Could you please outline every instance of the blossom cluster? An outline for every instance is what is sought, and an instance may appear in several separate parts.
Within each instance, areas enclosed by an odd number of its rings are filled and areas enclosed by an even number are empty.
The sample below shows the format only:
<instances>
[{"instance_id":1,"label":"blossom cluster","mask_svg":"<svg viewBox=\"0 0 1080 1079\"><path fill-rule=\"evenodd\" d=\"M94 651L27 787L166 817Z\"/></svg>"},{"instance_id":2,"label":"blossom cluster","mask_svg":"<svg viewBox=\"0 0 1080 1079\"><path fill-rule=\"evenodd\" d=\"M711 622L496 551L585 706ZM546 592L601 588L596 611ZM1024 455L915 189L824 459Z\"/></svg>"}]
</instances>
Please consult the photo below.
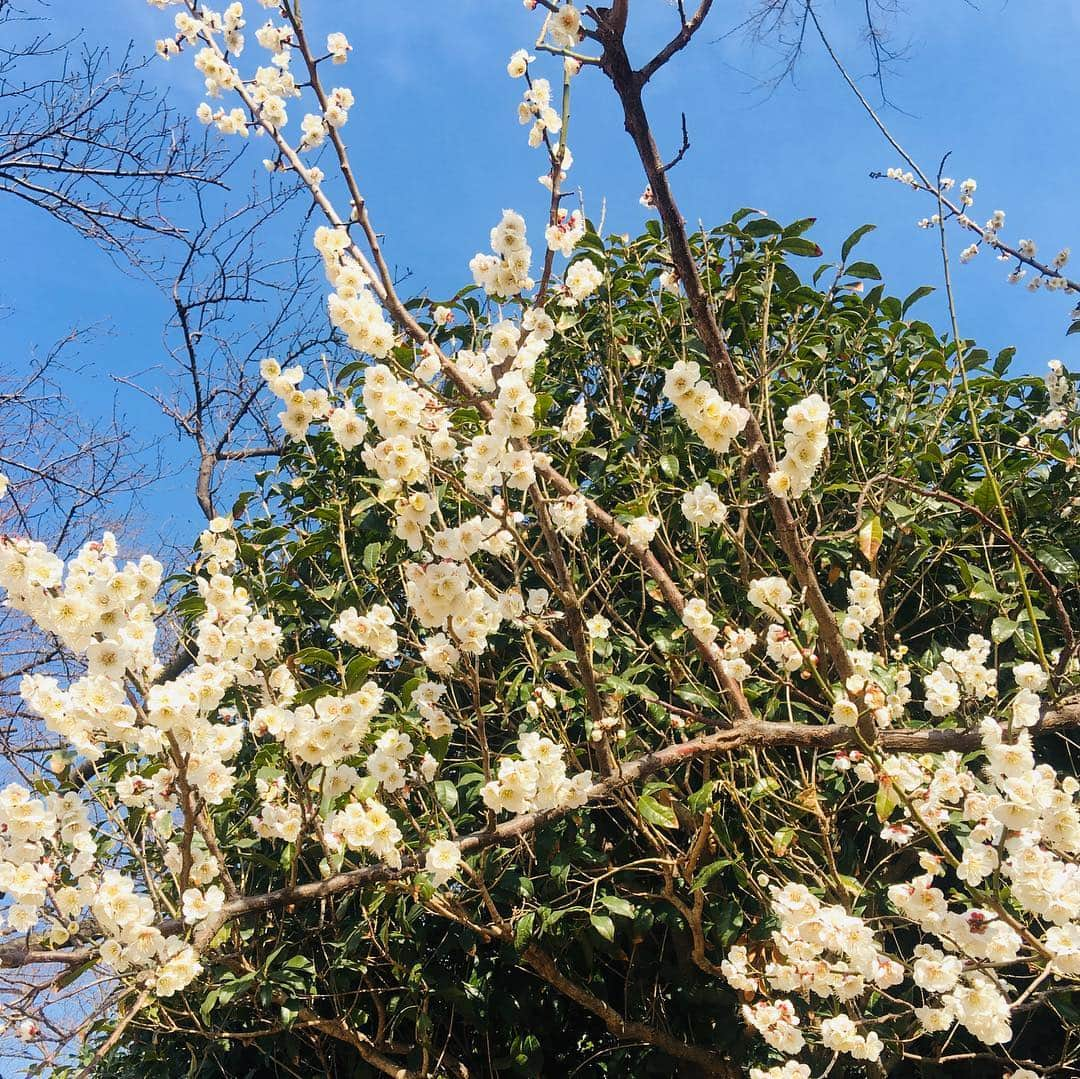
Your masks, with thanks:
<instances>
[{"instance_id":1,"label":"blossom cluster","mask_svg":"<svg viewBox=\"0 0 1080 1079\"><path fill-rule=\"evenodd\" d=\"M386 864L396 867L401 865L401 845L403 837L397 822L381 803L374 799L368 799L365 803L351 802L342 809L330 815L326 822L326 837L332 847L356 851L367 851Z\"/></svg>"},{"instance_id":2,"label":"blossom cluster","mask_svg":"<svg viewBox=\"0 0 1080 1079\"><path fill-rule=\"evenodd\" d=\"M749 412L742 406L726 401L715 388L702 378L699 364L693 361L677 361L666 373L663 392L691 428L708 448L718 453L726 453L732 442L744 429L750 417Z\"/></svg>"},{"instance_id":3,"label":"blossom cluster","mask_svg":"<svg viewBox=\"0 0 1080 1079\"><path fill-rule=\"evenodd\" d=\"M554 45L566 49L574 48L578 43L581 30L581 13L573 4L567 3L561 6L546 23L546 28Z\"/></svg>"},{"instance_id":4,"label":"blossom cluster","mask_svg":"<svg viewBox=\"0 0 1080 1079\"><path fill-rule=\"evenodd\" d=\"M254 712L250 725L252 734L257 737L270 737L283 743L291 756L310 765L330 767L356 754L364 743L373 719L379 713L384 693L374 681L367 681L355 691L342 695L327 694L318 698L312 703L291 707L294 687L288 686L278 690L275 703L264 704Z\"/></svg>"},{"instance_id":5,"label":"blossom cluster","mask_svg":"<svg viewBox=\"0 0 1080 1079\"><path fill-rule=\"evenodd\" d=\"M906 961L888 954L875 928L843 906L828 905L802 882L771 887L770 906L779 926L772 934L772 950L753 957L744 944L731 947L721 968L734 989L768 998L744 1006L746 1019L774 1049L793 1057L806 1045L803 1022L791 994L809 1004L816 998L835 1001L835 1014L823 1016L816 1004L811 1011L822 1046L857 1059L877 1060L884 1048L880 1036L859 1018L859 1002L872 990L889 990L910 981L916 994L910 1016L921 1032L943 1032L958 1024L988 1046L1011 1039L1014 988L1004 973L1009 966L1047 956L1048 972L1064 978L1080 975L1080 905L1076 856L1080 848L1080 783L1073 776L1060 779L1048 765L1035 763L1029 732L1015 725L1016 699L1037 710L1046 675L1036 664L1024 663L1013 670L1018 689L1002 723L989 716L980 725L986 768L981 780L957 752L919 758L890 756L875 767L865 756L854 770L863 781L880 784L913 824L886 824L882 835L899 843L913 842L918 834L937 840L917 855L922 873L887 890L893 911L925 934ZM951 654L951 662L987 695L981 642L975 641L967 651ZM1004 905L986 886L992 875L1005 883L1011 902ZM950 887L941 879L951 871L956 883Z\"/></svg>"},{"instance_id":6,"label":"blossom cluster","mask_svg":"<svg viewBox=\"0 0 1080 1079\"><path fill-rule=\"evenodd\" d=\"M584 401L577 401L566 410L560 429L560 438L574 446L581 439L588 429L588 413Z\"/></svg>"},{"instance_id":7,"label":"blossom cluster","mask_svg":"<svg viewBox=\"0 0 1080 1079\"><path fill-rule=\"evenodd\" d=\"M327 301L330 322L345 335L350 347L379 359L388 355L395 342L394 332L371 287L371 280L352 252L352 242L344 227L321 226L315 230L314 247L322 257L326 276L333 290Z\"/></svg>"},{"instance_id":8,"label":"blossom cluster","mask_svg":"<svg viewBox=\"0 0 1080 1079\"><path fill-rule=\"evenodd\" d=\"M727 517L728 509L710 483L702 481L684 494L681 501L681 509L688 522L697 527L717 527L723 524Z\"/></svg>"},{"instance_id":9,"label":"blossom cluster","mask_svg":"<svg viewBox=\"0 0 1080 1079\"><path fill-rule=\"evenodd\" d=\"M36 542L4 539L0 544L0 581L9 605L25 612L85 662L85 672L63 687L51 674L26 675L20 690L26 704L77 753L94 762L111 746L158 763L148 773L129 771L116 778L114 798L123 806L145 809L165 864L179 867L187 882L210 883L221 870L214 857L191 850L185 859L172 839L181 790L196 794L207 806L220 803L231 792L236 778L232 764L245 734L221 706L234 687L257 685L263 665L275 657L281 634L272 620L254 611L246 591L224 571L234 552L219 520L201 536L206 573L197 577L198 593L205 609L194 627L192 666L169 681L160 681L164 669L154 655L156 600L162 567L151 558L119 565L114 536L86 544L67 565ZM54 942L78 932L85 908L102 934L101 958L117 971L144 970L155 992L166 997L187 985L202 970L194 950L179 937L165 935L157 926L160 910L152 897L138 890L136 878L100 862L99 824L91 821L88 804L74 792L35 800L25 788L12 784L0 799L0 888L16 900L4 913L9 927L25 933L45 918ZM189 910L202 909L191 895Z\"/></svg>"},{"instance_id":10,"label":"blossom cluster","mask_svg":"<svg viewBox=\"0 0 1080 1079\"><path fill-rule=\"evenodd\" d=\"M521 735L518 744L520 758L504 757L499 761L497 777L484 784L480 791L484 804L493 811L521 814L559 808L575 808L585 804L592 781L592 773L585 769L568 778L564 749L547 737L532 732Z\"/></svg>"},{"instance_id":11,"label":"blossom cluster","mask_svg":"<svg viewBox=\"0 0 1080 1079\"><path fill-rule=\"evenodd\" d=\"M721 970L733 988L757 994L766 985L772 993L836 999L841 1004L859 999L871 986L884 991L904 981L904 967L879 949L873 931L862 919L839 906L824 904L802 884L787 884L770 890L770 904L780 926L771 933L775 956L760 974L752 970L745 946L737 945L730 949ZM745 1015L773 1048L792 1056L800 1052L806 1043L796 1014L789 999L743 1006ZM842 1012L823 1020L819 1030L824 1047L862 1060L878 1060L884 1047L881 1038L872 1029L863 1034L850 1016Z\"/></svg>"},{"instance_id":12,"label":"blossom cluster","mask_svg":"<svg viewBox=\"0 0 1080 1079\"><path fill-rule=\"evenodd\" d=\"M827 434L830 415L829 406L819 394L813 394L789 408L783 422L785 453L777 463L777 469L769 476L768 484L772 493L778 497L801 497L809 488L827 445Z\"/></svg>"},{"instance_id":13,"label":"blossom cluster","mask_svg":"<svg viewBox=\"0 0 1080 1079\"><path fill-rule=\"evenodd\" d=\"M556 221L548 226L545 232L545 238L550 250L559 252L569 258L585 234L586 225L584 217L579 210L567 211L561 207L557 212Z\"/></svg>"},{"instance_id":14,"label":"blossom cluster","mask_svg":"<svg viewBox=\"0 0 1080 1079\"><path fill-rule=\"evenodd\" d=\"M504 210L500 223L491 229L490 240L492 254L477 253L469 264L475 283L491 296L512 297L532 288L535 281L529 276L532 254L532 250L527 241L525 220L521 215L512 210Z\"/></svg>"},{"instance_id":15,"label":"blossom cluster","mask_svg":"<svg viewBox=\"0 0 1080 1079\"><path fill-rule=\"evenodd\" d=\"M560 293L560 304L564 306L574 306L582 302L597 291L604 282L604 275L591 259L584 257L575 260L566 271L563 278L563 286Z\"/></svg>"},{"instance_id":16,"label":"blossom cluster","mask_svg":"<svg viewBox=\"0 0 1080 1079\"><path fill-rule=\"evenodd\" d=\"M394 627L395 616L392 609L382 604L376 604L365 614L359 614L352 606L343 611L331 626L331 630L339 639L356 647L373 652L379 659L390 660L398 653L398 636Z\"/></svg>"},{"instance_id":17,"label":"blossom cluster","mask_svg":"<svg viewBox=\"0 0 1080 1079\"><path fill-rule=\"evenodd\" d=\"M513 615L514 611L479 585L473 585L465 564L451 561L409 564L405 567L405 588L409 606L419 623L427 629L451 630L458 649L478 656L486 650L489 636L495 632L507 615Z\"/></svg>"},{"instance_id":18,"label":"blossom cluster","mask_svg":"<svg viewBox=\"0 0 1080 1079\"><path fill-rule=\"evenodd\" d=\"M528 140L531 147L538 147L548 134L557 135L562 127L562 119L558 111L551 106L551 86L546 78L538 78L531 81L524 91L523 98L518 108L519 121L522 125L531 124ZM517 70L517 64L511 59L511 75Z\"/></svg>"},{"instance_id":19,"label":"blossom cluster","mask_svg":"<svg viewBox=\"0 0 1080 1079\"><path fill-rule=\"evenodd\" d=\"M991 642L979 635L970 635L967 649L947 648L942 652L942 660L924 680L925 702L928 712L935 717L948 715L957 710L965 696L979 700L996 695L996 672L985 665L990 653Z\"/></svg>"},{"instance_id":20,"label":"blossom cluster","mask_svg":"<svg viewBox=\"0 0 1080 1079\"><path fill-rule=\"evenodd\" d=\"M1048 430L1057 430L1066 426L1069 421L1069 414L1075 407L1075 389L1060 360L1051 360L1048 365L1048 370L1044 380L1047 394L1047 410L1039 420L1039 425Z\"/></svg>"},{"instance_id":21,"label":"blossom cluster","mask_svg":"<svg viewBox=\"0 0 1080 1079\"><path fill-rule=\"evenodd\" d=\"M298 441L305 439L312 423L327 417L331 408L328 392L320 387L300 391L299 386L305 376L303 368L298 365L283 369L276 359L269 357L261 360L260 371L272 393L281 400L285 407L278 415L279 422L291 438Z\"/></svg>"},{"instance_id":22,"label":"blossom cluster","mask_svg":"<svg viewBox=\"0 0 1080 1079\"><path fill-rule=\"evenodd\" d=\"M849 640L858 641L866 629L882 616L882 609L879 598L879 580L858 569L853 569L850 574L850 586L847 592L848 606L840 625L843 636Z\"/></svg>"}]
</instances>

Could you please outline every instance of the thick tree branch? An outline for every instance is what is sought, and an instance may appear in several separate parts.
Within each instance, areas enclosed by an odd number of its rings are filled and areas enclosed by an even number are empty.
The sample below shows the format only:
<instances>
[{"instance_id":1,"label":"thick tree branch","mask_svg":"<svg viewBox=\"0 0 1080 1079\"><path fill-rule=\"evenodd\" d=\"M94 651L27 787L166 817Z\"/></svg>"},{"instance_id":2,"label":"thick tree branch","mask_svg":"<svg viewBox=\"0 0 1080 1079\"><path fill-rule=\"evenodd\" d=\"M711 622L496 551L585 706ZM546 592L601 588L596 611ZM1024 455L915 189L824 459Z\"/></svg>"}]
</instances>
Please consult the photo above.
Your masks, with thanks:
<instances>
[{"instance_id":1,"label":"thick tree branch","mask_svg":"<svg viewBox=\"0 0 1080 1079\"><path fill-rule=\"evenodd\" d=\"M640 1041L653 1046L674 1059L690 1063L703 1070L706 1075L734 1079L741 1074L741 1070L721 1057L697 1046L690 1045L661 1030L625 1018L605 1001L562 974L550 956L535 946L528 946L521 958L538 976L557 990L602 1020L609 1031L619 1040Z\"/></svg>"},{"instance_id":2,"label":"thick tree branch","mask_svg":"<svg viewBox=\"0 0 1080 1079\"><path fill-rule=\"evenodd\" d=\"M694 323L726 397L751 412L745 431L747 452L764 485L776 466L758 420L751 409L748 394L729 351L710 296L701 279L682 216L676 202L643 105L640 78L631 65L622 35L609 21L598 22L598 32L604 48L602 68L609 77L622 103L626 130L632 138L645 171L671 250L672 260L684 288ZM774 523L776 535L818 623L820 636L836 674L844 681L853 671L834 613L821 590L797 520L787 499L773 495L766 486L766 498Z\"/></svg>"},{"instance_id":3,"label":"thick tree branch","mask_svg":"<svg viewBox=\"0 0 1080 1079\"><path fill-rule=\"evenodd\" d=\"M587 805L596 804L633 783L696 758L731 752L741 748L791 748L809 750L827 750L860 747L859 735L851 728L834 724L820 725L755 721L725 729L685 742L671 745L619 765L616 773L592 785L587 792ZM326 899L373 884L401 879L421 870L422 857L409 857L398 867L380 863L338 873L324 879L231 900L224 905L219 915L201 924L195 941L205 946L228 921L289 906ZM974 730L927 728L880 731L876 745L882 753L914 753L972 752L982 745L980 734ZM491 828L465 836L458 842L463 855L474 854L486 849L512 845L546 825L579 810L560 808L520 815ZM72 964L85 961L94 953L85 949L51 952L22 943L0 946L0 965L13 966L47 963ZM1039 734L1080 727L1080 697L1074 697L1047 711L1033 733ZM184 922L169 918L158 924L162 933L170 936L185 930Z\"/></svg>"},{"instance_id":4,"label":"thick tree branch","mask_svg":"<svg viewBox=\"0 0 1080 1079\"><path fill-rule=\"evenodd\" d=\"M679 51L686 47L703 23L712 6L713 0L702 0L697 10L691 18L683 22L680 32L637 72L638 85L642 86Z\"/></svg>"},{"instance_id":5,"label":"thick tree branch","mask_svg":"<svg viewBox=\"0 0 1080 1079\"><path fill-rule=\"evenodd\" d=\"M303 1008L298 1015L305 1026L318 1030L328 1036L351 1046L364 1061L383 1074L399 1079L424 1079L420 1074L397 1063L380 1052L368 1038L356 1031L340 1018L322 1019L309 1009Z\"/></svg>"}]
</instances>

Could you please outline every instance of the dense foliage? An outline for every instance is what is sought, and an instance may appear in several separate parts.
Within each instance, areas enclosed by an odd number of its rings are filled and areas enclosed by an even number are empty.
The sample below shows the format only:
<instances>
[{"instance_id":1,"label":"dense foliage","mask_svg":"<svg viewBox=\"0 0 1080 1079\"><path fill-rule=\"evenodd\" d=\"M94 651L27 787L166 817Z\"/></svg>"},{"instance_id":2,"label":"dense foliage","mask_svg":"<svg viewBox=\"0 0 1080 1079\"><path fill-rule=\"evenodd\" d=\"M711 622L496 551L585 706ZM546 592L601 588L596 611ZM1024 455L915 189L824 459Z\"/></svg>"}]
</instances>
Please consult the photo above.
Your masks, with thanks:
<instances>
[{"instance_id":1,"label":"dense foliage","mask_svg":"<svg viewBox=\"0 0 1080 1079\"><path fill-rule=\"evenodd\" d=\"M646 1045L621 1045L604 1024L537 977L521 956L537 944L557 960L561 973L626 1016L743 1062L763 1061L761 1045L736 1018L743 996L724 983L719 962L733 944L767 954L771 929L766 884L798 879L872 923L891 915L885 889L912 874L913 850L878 833L899 808L884 787L856 780L848 765L858 751L821 742L808 748L717 753L668 771L543 828L524 845L485 851L446 894L411 875L329 901L251 917L224 929L200 983L144 1014L104 1073L225 1075L364 1074L361 1055L344 1040L302 1034L319 1018L337 1018L380 1043L408 1048L404 1063L420 1072L453 1058L484 1074L670 1075L671 1059ZM813 391L827 398L837 425L804 516L831 601L842 609L851 569L862 567L881 579L885 611L868 633L885 655L905 641L913 670L927 672L975 632L992 640L995 666L1032 658L1036 647L1011 550L999 525L970 432L970 408L977 413L1016 539L1035 559L1023 568L1044 651L1057 654L1073 631L1058 615L1076 608L1075 478L1066 434L1039 430L1048 399L1041 379L1009 377L1008 359L965 346L968 392L956 374L955 348L912 314L917 299L888 297L870 264L816 265L805 221L787 227L746 214L696 242L757 410L779 428L788 406ZM582 249L605 275L591 303L563 313L541 370L534 445L619 516L658 515L665 563L680 584L705 598L721 623L738 621L748 583L781 566L754 478L737 458L724 462L698 445L660 393L670 363L702 356L680 297L659 284L668 256L656 231L629 243L588 234ZM375 657L341 646L329 628L343 609L385 601L404 609L401 566L412 558L371 474L324 430L300 443L235 508L240 580L258 608L277 612L283 660L299 681L298 704L359 686L379 664ZM451 680L456 735L432 739L409 699L427 674L411 637L378 675L388 695L382 727L402 729L440 762L437 780L414 778L401 794L409 817L461 835L485 830L484 761L511 753L524 730L542 732L590 764L588 709L563 620L506 625L482 657ZM613 542L590 531L572 552L575 588L612 628L592 643L593 667L606 714L618 719L617 758L630 759L715 729L726 711L714 681L651 583ZM321 878L319 846L261 842L244 827L268 777L301 778L279 742L245 745L234 791L213 813L243 895ZM744 683L755 717L818 726L829 717L819 689L803 669L787 675L766 666ZM1017 1024L1017 1054L1048 1062L1064 1049L1059 1017L1071 1018L1071 993L1057 993ZM460 327L434 330L444 346L477 347L491 310L469 288L451 303ZM730 513L722 528L689 525L680 500L699 480L712 482ZM543 586L530 566L487 557L478 572L499 591ZM911 1024L884 994L862 1005L913 1052L928 1053ZM980 710L936 720L915 705L904 729L970 730ZM588 429L573 446L559 437L559 424L580 399L588 402ZM439 494L445 520L470 517L471 502L447 486ZM366 366L355 362L337 371L336 389L356 397ZM1041 747L1066 770L1073 767L1066 741L1047 734ZM176 606L190 628L206 606L192 588ZM122 756L105 775L111 783L128 765ZM454 425L476 422L462 409ZM370 778L354 794L375 792Z\"/></svg>"},{"instance_id":2,"label":"dense foliage","mask_svg":"<svg viewBox=\"0 0 1080 1079\"><path fill-rule=\"evenodd\" d=\"M1075 615L1080 594L1075 389L1059 364L1044 379L1010 375L1011 350L994 357L917 319L923 288L901 301L855 253L865 225L826 263L805 219L785 227L747 209L715 230L688 235L649 131L640 89L701 25L705 2L669 48L635 72L623 42L628 3L593 11L551 4L536 47L564 57L562 111L522 50L508 72L527 81L519 117L549 156L551 207L538 282L524 218L507 209L471 265L473 284L448 300L400 300L340 136L355 98L319 73L349 59L342 33L313 48L294 2L254 35L272 62L245 79L233 63L244 47L244 10L180 6L164 58L192 48L210 98L197 115L229 136L260 130L313 201L337 355L312 371L263 358L265 393L283 402L278 463L199 537L189 569L167 581L153 557L125 563L109 533L65 564L39 542L0 538L0 581L8 598L74 657L75 678L29 673L21 696L59 743L47 771L0 791L1 963L67 971L28 990L15 1033L31 1044L43 1033L29 1006L64 985L102 986L106 1006L88 1024L78 1064L48 1049L37 1070L58 1076L711 1075L780 1079L833 1075L1067 1074L1078 1058L1075 987L1080 974L1080 791L1068 732L1080 722ZM636 240L599 236L580 211L561 208L570 86L585 63L601 67L616 89L661 221ZM322 171L299 155L332 148L350 212L336 211ZM318 104L289 141L287 106L306 93ZM1057 266L1038 269L1059 291L1074 289Z\"/></svg>"}]
</instances>

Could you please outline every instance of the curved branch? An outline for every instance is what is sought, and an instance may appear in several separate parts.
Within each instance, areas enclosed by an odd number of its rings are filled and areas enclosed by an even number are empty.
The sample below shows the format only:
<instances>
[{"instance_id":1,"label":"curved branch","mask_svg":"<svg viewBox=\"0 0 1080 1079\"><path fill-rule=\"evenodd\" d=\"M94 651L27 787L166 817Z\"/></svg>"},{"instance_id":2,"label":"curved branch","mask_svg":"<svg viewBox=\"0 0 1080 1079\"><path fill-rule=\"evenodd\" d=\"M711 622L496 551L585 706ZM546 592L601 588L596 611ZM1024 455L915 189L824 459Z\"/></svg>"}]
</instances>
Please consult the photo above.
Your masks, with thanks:
<instances>
[{"instance_id":1,"label":"curved branch","mask_svg":"<svg viewBox=\"0 0 1080 1079\"><path fill-rule=\"evenodd\" d=\"M661 68L678 52L687 46L706 18L714 0L702 0L695 14L688 20L684 19L679 33L647 63L637 73L638 86L644 86L655 73Z\"/></svg>"},{"instance_id":2,"label":"curved branch","mask_svg":"<svg viewBox=\"0 0 1080 1079\"><path fill-rule=\"evenodd\" d=\"M824 596L802 536L799 522L788 499L773 494L767 487L767 480L775 469L775 461L757 417L752 412L747 390L730 353L711 298L702 281L681 213L676 202L642 102L639 74L632 68L621 32L606 20L597 24L604 51L602 65L622 103L626 129L635 144L670 246L672 260L684 288L694 324L726 397L751 413L745 429L746 453L766 488L765 497L774 525L777 541L784 552L818 624L820 639L841 682L854 672L833 610ZM872 737L873 731L868 728L863 733Z\"/></svg>"},{"instance_id":3,"label":"curved branch","mask_svg":"<svg viewBox=\"0 0 1080 1079\"><path fill-rule=\"evenodd\" d=\"M702 1069L706 1075L717 1076L723 1079L733 1079L742 1074L740 1069L715 1053L687 1043L665 1032L625 1018L605 1001L563 975L549 955L534 946L529 946L522 955L522 960L541 978L561 993L601 1019L609 1031L618 1039L640 1041L655 1047L674 1059L684 1061Z\"/></svg>"},{"instance_id":4,"label":"curved branch","mask_svg":"<svg viewBox=\"0 0 1080 1079\"><path fill-rule=\"evenodd\" d=\"M1065 646L1057 666L1056 677L1060 678L1076 650L1077 644L1068 614L1060 597L1060 590L1049 580L1040 564L1008 531L976 507L962 499L938 488L930 489L897 476L886 477L913 493L932 499L940 499L953 505L973 516L986 528L990 530L1013 551L1016 556L1027 564L1042 585L1055 611L1060 628L1065 639Z\"/></svg>"},{"instance_id":5,"label":"curved branch","mask_svg":"<svg viewBox=\"0 0 1080 1079\"><path fill-rule=\"evenodd\" d=\"M659 749L618 765L615 773L592 785L586 793L586 805L595 804L637 781L699 757L731 752L744 747L824 750L859 747L859 737L853 728L832 724L816 726L794 723L755 721ZM371 884L399 880L421 870L422 856L409 856L399 867L380 863L338 873L322 879L228 901L216 917L201 923L195 942L204 948L224 924L237 918L343 894ZM978 730L925 728L880 731L876 743L882 752L915 753L972 752L983 744ZM494 847L510 846L544 826L579 810L563 807L520 815L489 829L467 835L458 842L463 856ZM13 966L48 963L73 964L90 960L93 950L49 951L20 944L0 947L0 965ZM1068 698L1046 712L1032 733L1046 733L1080 726L1080 696ZM180 919L165 919L157 926L164 935L175 935L187 928Z\"/></svg>"}]
</instances>

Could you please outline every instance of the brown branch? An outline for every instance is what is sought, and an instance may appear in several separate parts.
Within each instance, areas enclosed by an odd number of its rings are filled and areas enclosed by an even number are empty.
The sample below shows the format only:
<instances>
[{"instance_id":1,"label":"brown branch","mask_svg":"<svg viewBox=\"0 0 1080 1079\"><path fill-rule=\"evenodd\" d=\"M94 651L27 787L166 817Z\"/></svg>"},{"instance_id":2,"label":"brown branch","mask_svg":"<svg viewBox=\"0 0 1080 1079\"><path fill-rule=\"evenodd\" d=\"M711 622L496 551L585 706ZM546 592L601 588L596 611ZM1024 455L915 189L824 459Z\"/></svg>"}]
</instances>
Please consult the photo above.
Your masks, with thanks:
<instances>
[{"instance_id":1,"label":"brown branch","mask_svg":"<svg viewBox=\"0 0 1080 1079\"><path fill-rule=\"evenodd\" d=\"M1059 679L1076 651L1076 641L1069 617L1060 596L1060 591L1048 578L1037 560L1004 528L976 507L962 499L938 488L929 489L897 476L886 477L915 494L931 499L939 499L956 506L973 516L986 528L990 530L1013 551L1016 556L1027 564L1042 585L1055 610L1058 622L1065 640L1065 645L1055 673Z\"/></svg>"},{"instance_id":2,"label":"brown branch","mask_svg":"<svg viewBox=\"0 0 1080 1079\"><path fill-rule=\"evenodd\" d=\"M119 1019L109 1036L96 1051L93 1058L77 1075L75 1079L88 1079L96 1071L97 1067L107 1056L120 1040L127 1027L147 1003L151 995L150 987L143 989L128 1011Z\"/></svg>"},{"instance_id":3,"label":"brown branch","mask_svg":"<svg viewBox=\"0 0 1080 1079\"><path fill-rule=\"evenodd\" d=\"M683 902L675 893L673 874L666 872L664 879L664 897L682 917L690 930L692 943L691 952L692 961L702 971L712 977L722 977L722 967L708 959L706 953L707 943L702 921L702 917L706 895L703 887L693 892L692 907Z\"/></svg>"},{"instance_id":4,"label":"brown branch","mask_svg":"<svg viewBox=\"0 0 1080 1079\"><path fill-rule=\"evenodd\" d=\"M621 36L626 27L629 11L629 0L612 0L611 6L607 13L607 21L609 26ZM597 18L600 12L590 11Z\"/></svg>"},{"instance_id":5,"label":"brown branch","mask_svg":"<svg viewBox=\"0 0 1080 1079\"><path fill-rule=\"evenodd\" d=\"M560 992L602 1020L609 1031L618 1039L644 1042L655 1047L674 1059L684 1061L702 1069L706 1075L734 1079L743 1073L724 1058L700 1047L688 1044L665 1032L625 1018L605 1001L563 975L558 969L551 957L534 945L529 945L522 955L522 960L541 978Z\"/></svg>"},{"instance_id":6,"label":"brown branch","mask_svg":"<svg viewBox=\"0 0 1080 1079\"><path fill-rule=\"evenodd\" d=\"M382 1073L397 1079L424 1079L420 1074L393 1061L379 1052L370 1039L353 1030L343 1019L323 1019L304 1007L298 1015L306 1027L318 1030L325 1034L354 1048L363 1060Z\"/></svg>"},{"instance_id":7,"label":"brown branch","mask_svg":"<svg viewBox=\"0 0 1080 1079\"><path fill-rule=\"evenodd\" d=\"M587 792L587 804L594 804L625 787L665 769L676 767L696 758L752 747L823 750L860 747L859 735L851 728L834 724L815 726L807 724L753 721L745 725L721 730L689 741L667 746L620 765L618 773L593 784ZM331 897L377 883L398 880L418 871L423 858L410 855L399 868L380 863L342 872L323 879L228 901L216 918L208 919L199 928L199 937L207 943L222 925L236 918ZM913 753L974 752L983 744L980 734L974 730L927 728L879 731L877 745L883 753ZM557 808L517 816L494 827L465 836L458 844L464 856L494 847L510 846L545 825L578 810ZM94 953L87 949L51 952L20 945L0 946L0 966L54 963L69 965L87 960ZM1047 711L1031 733L1038 734L1080 727L1080 695L1063 701ZM186 929L180 919L165 919L157 926L164 935L174 935Z\"/></svg>"},{"instance_id":8,"label":"brown branch","mask_svg":"<svg viewBox=\"0 0 1080 1079\"><path fill-rule=\"evenodd\" d=\"M687 46L706 18L714 0L703 0L695 13L689 20L684 20L680 32L637 72L638 86L644 86L655 73L662 67L678 52Z\"/></svg>"},{"instance_id":9,"label":"brown branch","mask_svg":"<svg viewBox=\"0 0 1080 1079\"><path fill-rule=\"evenodd\" d=\"M73 967L90 961L97 953L96 949L87 947L62 951L37 947L25 942L0 944L0 969L8 969L25 966L46 965L63 965Z\"/></svg>"},{"instance_id":10,"label":"brown branch","mask_svg":"<svg viewBox=\"0 0 1080 1079\"><path fill-rule=\"evenodd\" d=\"M681 114L681 120L682 142L679 150L673 158L663 166L663 171L666 173L675 167L683 158L690 148L690 142L687 127L686 116L685 112Z\"/></svg>"},{"instance_id":11,"label":"brown branch","mask_svg":"<svg viewBox=\"0 0 1080 1079\"><path fill-rule=\"evenodd\" d=\"M764 484L776 466L758 420L749 407L749 398L719 325L710 296L701 279L682 216L676 203L643 106L640 77L631 65L620 30L609 20L598 22L598 33L604 48L602 68L609 77L623 107L625 126L637 149L666 232L674 265L686 294L694 324L727 398L751 412L745 432L748 455ZM819 626L819 633L835 672L842 681L854 672L834 613L821 590L808 553L804 547L799 524L787 499L773 495L766 485L766 498L774 523L776 535Z\"/></svg>"}]
</instances>

